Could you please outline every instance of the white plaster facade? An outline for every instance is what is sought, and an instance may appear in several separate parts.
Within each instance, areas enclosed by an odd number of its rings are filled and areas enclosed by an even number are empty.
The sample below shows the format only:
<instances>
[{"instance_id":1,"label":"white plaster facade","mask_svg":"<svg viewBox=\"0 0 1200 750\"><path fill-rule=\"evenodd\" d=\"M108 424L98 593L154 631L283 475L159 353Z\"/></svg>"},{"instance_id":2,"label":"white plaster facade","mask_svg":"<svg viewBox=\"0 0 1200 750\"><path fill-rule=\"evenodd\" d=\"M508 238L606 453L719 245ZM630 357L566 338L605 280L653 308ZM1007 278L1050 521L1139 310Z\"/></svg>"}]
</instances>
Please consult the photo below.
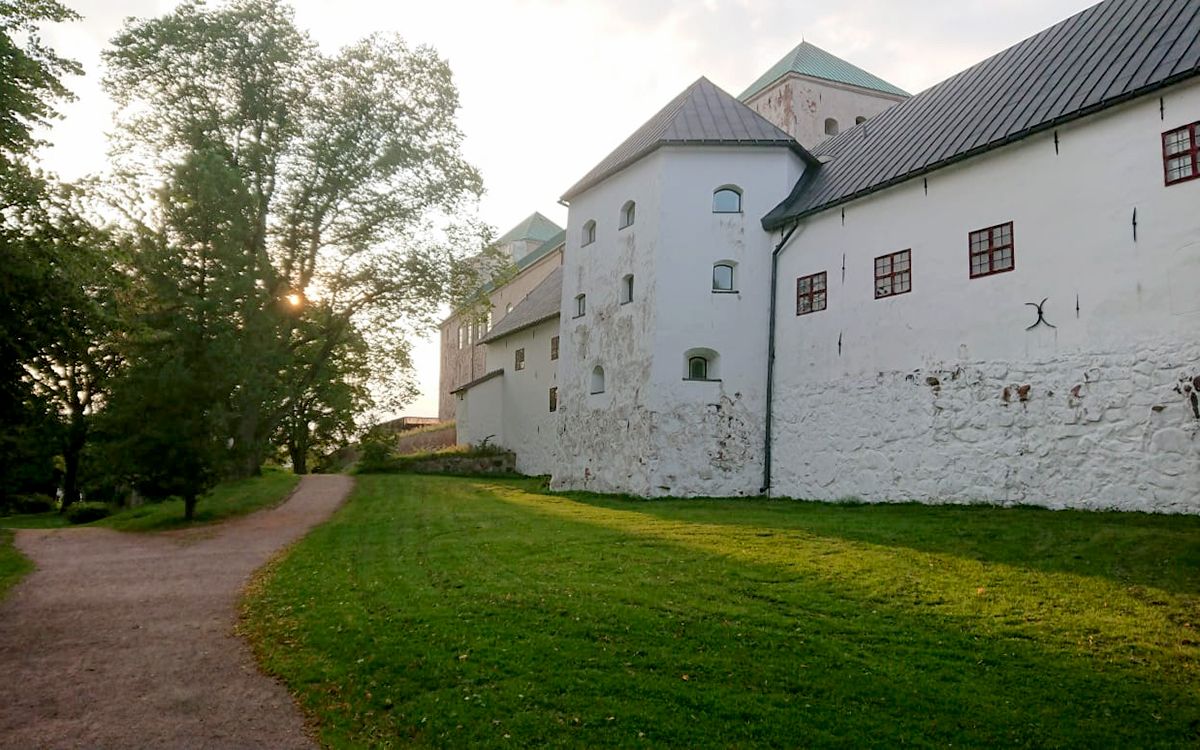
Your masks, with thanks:
<instances>
[{"instance_id":1,"label":"white plaster facade","mask_svg":"<svg viewBox=\"0 0 1200 750\"><path fill-rule=\"evenodd\" d=\"M855 497L870 501L981 501L1071 507L1200 512L1200 424L1186 394L1200 371L1200 180L1164 187L1161 132L1200 119L1200 83L1192 81L1161 92L1167 116L1160 114L1159 96L1147 97L1065 125L1054 132L1038 135L930 174L927 181L915 179L845 206L824 212L803 221L780 258L773 474L775 494L815 499ZM968 232L1011 221L1015 229L1015 270L975 279L968 279ZM912 248L912 292L875 300L873 260L879 255ZM828 272L828 310L796 316L795 279L821 271ZM1047 325L1029 329L1044 298Z\"/></svg>"},{"instance_id":2,"label":"white plaster facade","mask_svg":"<svg viewBox=\"0 0 1200 750\"><path fill-rule=\"evenodd\" d=\"M778 253L777 281L771 289L772 255L785 233L764 231L761 218L797 190L816 161L774 145L664 145L653 148L570 196L559 318L488 344L488 367L506 373L469 390L464 443L494 433L517 454L521 471L552 474L552 487L661 496L742 496L762 493L805 499L1017 504L1200 514L1200 179L1164 186L1162 133L1200 120L1200 76L1184 81L799 219ZM970 279L968 233L1012 222L1015 262L1013 270ZM874 258L911 250L911 292L875 300ZM826 273L827 307L797 315L797 278ZM523 346L531 369L556 330L562 339L558 365L512 378L513 350ZM712 191L732 184L742 191L742 214L713 213ZM713 294L711 269L718 261L736 264L735 293ZM709 381L687 380L687 353L702 350L711 359ZM776 299L773 396L767 392L771 296ZM634 200L637 220L622 228L621 209ZM558 384L558 412L548 414L549 383ZM765 109L781 128L795 127L782 110ZM768 412L772 415L770 466L765 466ZM623 300L623 279L633 275L633 299ZM594 389L596 367L603 368L603 390ZM585 314L576 316L579 294L586 295ZM813 111L810 124L820 127L824 112ZM476 409L476 399L504 402Z\"/></svg>"},{"instance_id":3,"label":"white plaster facade","mask_svg":"<svg viewBox=\"0 0 1200 750\"><path fill-rule=\"evenodd\" d=\"M763 231L757 219L789 191L803 173L803 161L787 148L665 147L571 200L563 283L563 388L562 455L553 479L554 486L630 492L642 495L754 495L761 485L771 235ZM701 348L716 353L711 381L686 380L686 353ZM742 191L742 213L713 213L713 191L732 184ZM714 263L735 263L735 292L715 294L711 286ZM635 225L618 229L618 209L629 200L637 202ZM605 369L605 393L590 394L592 372L597 365ZM634 274L633 301L620 303L621 278ZM581 246L584 223L597 222L596 242ZM586 294L586 315L573 317L577 294Z\"/></svg>"}]
</instances>

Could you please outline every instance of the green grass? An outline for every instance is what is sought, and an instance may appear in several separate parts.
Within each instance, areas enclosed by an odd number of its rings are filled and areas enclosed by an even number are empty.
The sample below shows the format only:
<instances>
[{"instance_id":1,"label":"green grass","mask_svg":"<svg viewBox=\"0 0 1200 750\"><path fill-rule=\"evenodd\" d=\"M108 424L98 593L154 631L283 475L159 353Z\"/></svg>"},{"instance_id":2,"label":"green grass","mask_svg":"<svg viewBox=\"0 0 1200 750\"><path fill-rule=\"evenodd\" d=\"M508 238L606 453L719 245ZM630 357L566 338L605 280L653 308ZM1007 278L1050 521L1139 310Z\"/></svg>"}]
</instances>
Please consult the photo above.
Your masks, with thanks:
<instances>
[{"instance_id":1,"label":"green grass","mask_svg":"<svg viewBox=\"0 0 1200 750\"><path fill-rule=\"evenodd\" d=\"M385 474L360 477L352 501L257 580L244 606L243 626L265 668L286 680L327 746L663 746L696 747L896 746L1195 747L1200 738L1200 518L956 507L854 506L751 500L644 501L579 494L547 495L535 483Z\"/></svg>"},{"instance_id":2,"label":"green grass","mask_svg":"<svg viewBox=\"0 0 1200 750\"><path fill-rule=\"evenodd\" d=\"M10 588L14 585L25 575L33 569L32 563L13 546L13 532L6 529L0 529L0 601L4 598Z\"/></svg>"},{"instance_id":3,"label":"green grass","mask_svg":"<svg viewBox=\"0 0 1200 750\"><path fill-rule=\"evenodd\" d=\"M121 511L101 520L78 526L99 526L124 531L148 532L208 524L246 514L278 504L290 494L299 480L296 475L277 469L264 469L261 476L221 483L198 501L193 522L184 521L184 505L182 500L171 500L159 503L151 503ZM0 528L26 529L67 527L71 525L61 513L49 513L0 517Z\"/></svg>"}]
</instances>

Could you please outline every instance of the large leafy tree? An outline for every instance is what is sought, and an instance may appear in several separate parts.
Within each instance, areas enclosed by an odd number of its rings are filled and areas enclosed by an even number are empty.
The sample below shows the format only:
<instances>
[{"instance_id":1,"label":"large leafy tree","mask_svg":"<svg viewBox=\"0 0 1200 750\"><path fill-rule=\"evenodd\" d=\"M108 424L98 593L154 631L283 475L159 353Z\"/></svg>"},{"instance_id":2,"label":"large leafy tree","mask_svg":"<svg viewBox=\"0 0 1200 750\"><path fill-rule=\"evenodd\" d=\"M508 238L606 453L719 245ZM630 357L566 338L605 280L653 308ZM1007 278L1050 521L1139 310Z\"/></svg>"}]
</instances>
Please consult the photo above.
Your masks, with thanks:
<instances>
[{"instance_id":1,"label":"large leafy tree","mask_svg":"<svg viewBox=\"0 0 1200 750\"><path fill-rule=\"evenodd\" d=\"M305 433L328 423L328 408L360 408L365 401L355 389L369 353L389 352L402 364L413 328L428 324L446 296L458 250L467 255L482 244L482 234L468 217L481 188L479 174L460 156L461 135L454 122L458 102L448 66L431 49L411 49L397 37L375 36L326 55L295 24L290 8L276 0L236 0L217 7L190 1L162 18L129 21L107 54L106 87L119 106L117 145L126 186L132 195L145 195L157 184L173 186L135 219L139 241L176 260L172 271L183 286L219 234L221 279L211 278L203 304L197 296L173 306L180 316L160 335L183 339L219 320L230 333L199 338L203 347L161 346L204 370L210 361L223 363L195 408L219 423L216 436L228 468L240 473L255 472L278 435L298 450L313 441ZM179 180L181 164L205 178ZM205 240L193 230L201 225L215 231ZM201 196L206 179L221 187Z\"/></svg>"},{"instance_id":2,"label":"large leafy tree","mask_svg":"<svg viewBox=\"0 0 1200 750\"><path fill-rule=\"evenodd\" d=\"M56 117L56 104L71 97L62 82L63 75L81 72L77 64L58 55L42 41L38 31L41 24L73 20L78 16L54 0L0 0L0 499L19 491L52 489L54 438L58 425L54 408L34 396L23 365L58 338L63 331L62 294L56 264L65 248L49 239L45 226L48 184L32 167L32 157L39 143L35 132Z\"/></svg>"}]
</instances>

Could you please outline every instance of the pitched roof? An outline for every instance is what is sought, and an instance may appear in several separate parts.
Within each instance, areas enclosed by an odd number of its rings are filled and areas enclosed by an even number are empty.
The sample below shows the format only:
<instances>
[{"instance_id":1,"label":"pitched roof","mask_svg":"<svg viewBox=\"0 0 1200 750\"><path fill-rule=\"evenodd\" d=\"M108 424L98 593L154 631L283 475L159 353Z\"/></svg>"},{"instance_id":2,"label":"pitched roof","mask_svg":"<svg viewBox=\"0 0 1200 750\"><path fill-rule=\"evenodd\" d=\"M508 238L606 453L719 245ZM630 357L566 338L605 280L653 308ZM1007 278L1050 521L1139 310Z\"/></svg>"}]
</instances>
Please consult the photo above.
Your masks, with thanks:
<instances>
[{"instance_id":1,"label":"pitched roof","mask_svg":"<svg viewBox=\"0 0 1200 750\"><path fill-rule=\"evenodd\" d=\"M547 240L534 250L518 259L514 264L519 272L530 266L547 255L555 249L564 245L566 234L565 230L560 230L556 235Z\"/></svg>"},{"instance_id":2,"label":"pitched roof","mask_svg":"<svg viewBox=\"0 0 1200 750\"><path fill-rule=\"evenodd\" d=\"M742 102L746 101L788 73L793 73L877 91L895 96L908 97L908 93L896 86L805 41L790 51L749 87L738 97Z\"/></svg>"},{"instance_id":3,"label":"pitched roof","mask_svg":"<svg viewBox=\"0 0 1200 750\"><path fill-rule=\"evenodd\" d=\"M545 241L564 230L539 212L534 212L496 241L498 245L512 242L526 240Z\"/></svg>"},{"instance_id":4,"label":"pitched roof","mask_svg":"<svg viewBox=\"0 0 1200 750\"><path fill-rule=\"evenodd\" d=\"M563 195L563 200L568 200L635 162L663 145L720 145L727 144L788 147L808 161L813 159L793 138L702 76L645 123Z\"/></svg>"},{"instance_id":5,"label":"pitched roof","mask_svg":"<svg viewBox=\"0 0 1200 750\"><path fill-rule=\"evenodd\" d=\"M466 391L485 382L489 381L504 374L503 368L491 371L469 382L454 388L450 393L455 394Z\"/></svg>"},{"instance_id":6,"label":"pitched roof","mask_svg":"<svg viewBox=\"0 0 1200 750\"><path fill-rule=\"evenodd\" d=\"M536 287L509 313L502 318L479 342L489 343L555 317L559 315L563 273L561 266L553 271Z\"/></svg>"},{"instance_id":7,"label":"pitched roof","mask_svg":"<svg viewBox=\"0 0 1200 750\"><path fill-rule=\"evenodd\" d=\"M808 170L789 197L764 217L761 224L770 231L794 220L838 205L1200 74L1200 4L1192 0L1107 0L1069 18L834 137L815 150L825 164Z\"/></svg>"}]
</instances>

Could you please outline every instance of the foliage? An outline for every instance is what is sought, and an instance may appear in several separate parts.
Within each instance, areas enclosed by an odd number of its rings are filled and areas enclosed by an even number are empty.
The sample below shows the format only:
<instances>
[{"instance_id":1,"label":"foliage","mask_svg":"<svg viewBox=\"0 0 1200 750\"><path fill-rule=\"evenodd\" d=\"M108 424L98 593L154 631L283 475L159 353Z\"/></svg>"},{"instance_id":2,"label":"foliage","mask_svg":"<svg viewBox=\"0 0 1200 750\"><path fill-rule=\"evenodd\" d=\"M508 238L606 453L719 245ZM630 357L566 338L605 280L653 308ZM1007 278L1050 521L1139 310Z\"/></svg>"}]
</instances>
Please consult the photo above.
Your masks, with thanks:
<instances>
[{"instance_id":1,"label":"foliage","mask_svg":"<svg viewBox=\"0 0 1200 750\"><path fill-rule=\"evenodd\" d=\"M107 517L111 515L111 509L107 504L99 502L78 502L71 506L66 512L67 519L72 524L84 524L93 522Z\"/></svg>"},{"instance_id":2,"label":"foliage","mask_svg":"<svg viewBox=\"0 0 1200 750\"><path fill-rule=\"evenodd\" d=\"M361 476L350 503L277 562L251 590L243 622L264 668L286 680L326 746L630 746L644 744L668 747L899 746L1167 747L1195 745L1199 710L1196 614L1200 597L1200 518L963 507L859 506L756 500L632 500L584 494L546 495L531 481L487 481L408 476Z\"/></svg>"},{"instance_id":3,"label":"foliage","mask_svg":"<svg viewBox=\"0 0 1200 750\"><path fill-rule=\"evenodd\" d=\"M57 511L58 505L54 498L48 495L35 493L14 497L10 507L12 512L20 514L35 514Z\"/></svg>"},{"instance_id":4,"label":"foliage","mask_svg":"<svg viewBox=\"0 0 1200 750\"><path fill-rule=\"evenodd\" d=\"M33 564L13 546L13 532L0 527L0 601L2 601L9 589L27 574L33 570Z\"/></svg>"},{"instance_id":5,"label":"foliage","mask_svg":"<svg viewBox=\"0 0 1200 750\"><path fill-rule=\"evenodd\" d=\"M147 213L128 200L127 220L144 252L158 254L163 279L191 291L185 300L156 292L144 323L151 340L171 352L167 359L207 372L202 393L188 401L209 423L200 428L225 447L204 457L212 473L253 474L268 454L271 440L285 447L298 470L351 430L353 416L371 405L366 381L374 381L375 393L412 394L408 344L413 330L430 325L458 275L457 257L481 245L484 234L468 216L481 187L479 176L460 156L461 134L453 121L458 103L448 67L430 48L409 49L398 37L373 36L326 55L295 24L291 9L277 0L234 0L218 7L190 1L159 18L129 20L107 53L106 87L119 106L118 151L130 196L164 182L169 186Z\"/></svg>"}]
</instances>

